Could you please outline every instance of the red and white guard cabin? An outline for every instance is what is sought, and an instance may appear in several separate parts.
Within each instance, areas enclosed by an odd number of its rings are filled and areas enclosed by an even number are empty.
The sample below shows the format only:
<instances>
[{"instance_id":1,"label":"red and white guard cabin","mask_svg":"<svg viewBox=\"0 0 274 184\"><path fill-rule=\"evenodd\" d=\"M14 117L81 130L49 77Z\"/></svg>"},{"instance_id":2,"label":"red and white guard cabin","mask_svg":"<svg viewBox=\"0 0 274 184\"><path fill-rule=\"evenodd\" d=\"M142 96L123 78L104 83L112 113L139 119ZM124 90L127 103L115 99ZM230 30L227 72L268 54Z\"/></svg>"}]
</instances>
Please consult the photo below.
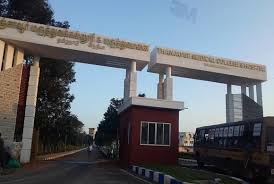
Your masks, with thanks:
<instances>
[{"instance_id":1,"label":"red and white guard cabin","mask_svg":"<svg viewBox=\"0 0 274 184\"><path fill-rule=\"evenodd\" d=\"M119 112L120 116L120 161L123 166L127 166L135 164L139 165L146 164L160 164L175 165L178 161L178 145L179 111L183 109L183 102L178 102L160 99L152 99L140 97L131 97L125 101Z\"/></svg>"}]
</instances>

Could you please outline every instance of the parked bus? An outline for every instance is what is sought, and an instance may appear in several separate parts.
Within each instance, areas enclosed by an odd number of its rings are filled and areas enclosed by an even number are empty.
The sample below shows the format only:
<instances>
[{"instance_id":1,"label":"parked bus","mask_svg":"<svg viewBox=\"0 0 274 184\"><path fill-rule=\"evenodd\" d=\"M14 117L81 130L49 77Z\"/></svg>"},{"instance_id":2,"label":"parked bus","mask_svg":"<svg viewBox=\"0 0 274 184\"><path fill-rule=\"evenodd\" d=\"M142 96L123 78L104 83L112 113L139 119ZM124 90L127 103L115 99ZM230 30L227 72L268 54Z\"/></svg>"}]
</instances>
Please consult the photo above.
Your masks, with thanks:
<instances>
[{"instance_id":1,"label":"parked bus","mask_svg":"<svg viewBox=\"0 0 274 184\"><path fill-rule=\"evenodd\" d=\"M252 120L221 124L197 128L196 130L194 142L194 152L199 166L201 167L205 164L209 164L214 165L218 168L233 172L235 174L249 178L266 178L274 175L274 117L267 117L263 118Z\"/></svg>"}]
</instances>

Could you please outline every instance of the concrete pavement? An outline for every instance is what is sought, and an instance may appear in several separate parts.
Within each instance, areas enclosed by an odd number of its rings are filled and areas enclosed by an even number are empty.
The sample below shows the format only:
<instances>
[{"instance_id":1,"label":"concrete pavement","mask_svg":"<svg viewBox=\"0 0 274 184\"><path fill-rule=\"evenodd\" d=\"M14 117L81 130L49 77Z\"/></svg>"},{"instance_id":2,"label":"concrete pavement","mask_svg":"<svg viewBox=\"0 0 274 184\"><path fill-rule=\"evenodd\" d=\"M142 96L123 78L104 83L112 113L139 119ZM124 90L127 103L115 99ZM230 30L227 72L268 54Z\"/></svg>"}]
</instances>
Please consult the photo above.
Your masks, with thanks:
<instances>
[{"instance_id":1,"label":"concrete pavement","mask_svg":"<svg viewBox=\"0 0 274 184\"><path fill-rule=\"evenodd\" d=\"M105 160L97 150L93 150L89 156L86 150L80 152L73 155L52 161L45 161L39 162L39 169L34 169L22 170L11 176L0 176L0 183L3 184L55 184L86 184L84 183L93 184L142 184L147 183L136 178L124 172L114 163L110 161Z\"/></svg>"}]
</instances>

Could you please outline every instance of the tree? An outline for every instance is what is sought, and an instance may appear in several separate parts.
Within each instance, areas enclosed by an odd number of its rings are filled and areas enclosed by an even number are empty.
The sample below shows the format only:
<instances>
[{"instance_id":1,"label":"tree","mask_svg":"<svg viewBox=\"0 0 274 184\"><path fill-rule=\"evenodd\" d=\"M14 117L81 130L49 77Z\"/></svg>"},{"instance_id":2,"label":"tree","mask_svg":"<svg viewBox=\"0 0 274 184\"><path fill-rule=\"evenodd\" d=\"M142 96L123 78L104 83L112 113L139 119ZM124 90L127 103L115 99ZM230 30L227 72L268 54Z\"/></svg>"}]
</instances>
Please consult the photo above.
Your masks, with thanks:
<instances>
[{"instance_id":1,"label":"tree","mask_svg":"<svg viewBox=\"0 0 274 184\"><path fill-rule=\"evenodd\" d=\"M0 0L0 12L1 16L5 16L7 13L8 0Z\"/></svg>"},{"instance_id":2,"label":"tree","mask_svg":"<svg viewBox=\"0 0 274 184\"><path fill-rule=\"evenodd\" d=\"M75 82L75 73L73 69L74 64L70 62L66 62L47 58L41 58L40 65L40 75L37 102L37 106L35 121L35 128L41 129L40 134L40 138L44 146L44 148L61 143L64 144L65 142L71 144L76 145L83 142L83 135L82 131L83 123L79 121L77 117L70 112L70 105L74 98L74 96L69 93L69 87L71 83ZM65 28L69 28L69 24L67 21L63 22L56 21L53 17L54 13L47 0L0 0L0 15L10 18L39 23ZM27 64L31 63L31 57L26 56Z\"/></svg>"},{"instance_id":3,"label":"tree","mask_svg":"<svg viewBox=\"0 0 274 184\"><path fill-rule=\"evenodd\" d=\"M41 70L40 74L38 95L37 102L36 127L42 127L48 121L54 122L63 117L68 115L68 111L70 110L70 103L74 100L74 96L69 93L70 88L68 87L71 83L75 82L75 73L73 69L75 63L68 62L64 62L56 61L52 59L45 59L40 63Z\"/></svg>"},{"instance_id":4,"label":"tree","mask_svg":"<svg viewBox=\"0 0 274 184\"><path fill-rule=\"evenodd\" d=\"M31 21L36 23L47 24L52 25L53 20L54 22L53 16L53 12L47 0L34 0L36 1L30 0L26 0L22 1L18 0L9 0L9 2L7 6L8 11L7 12L7 16L11 18L18 19L25 21Z\"/></svg>"},{"instance_id":5,"label":"tree","mask_svg":"<svg viewBox=\"0 0 274 184\"><path fill-rule=\"evenodd\" d=\"M69 93L70 88L69 87L70 84L75 81L75 73L73 69L74 64L70 62L63 62L57 61L50 59L44 59L40 66L41 67L39 88L38 93L37 102L37 106L35 120L35 127L40 129L40 138L42 141L44 150L48 148L52 143L63 142L67 141L65 135L67 135L70 137L75 137L75 133L71 129L76 128L84 126L78 120L78 118L70 113L70 105L74 98L74 96ZM79 124L73 128L73 123ZM50 137L48 136L49 134L54 136ZM66 131L61 131L62 128Z\"/></svg>"},{"instance_id":6,"label":"tree","mask_svg":"<svg viewBox=\"0 0 274 184\"><path fill-rule=\"evenodd\" d=\"M122 99L117 99L113 98L110 100L110 104L107 110L104 114L104 118L103 119L100 123L95 137L95 143L100 146L106 144L108 144L117 139L117 132L119 127L119 123L118 110L121 105L123 101Z\"/></svg>"}]
</instances>

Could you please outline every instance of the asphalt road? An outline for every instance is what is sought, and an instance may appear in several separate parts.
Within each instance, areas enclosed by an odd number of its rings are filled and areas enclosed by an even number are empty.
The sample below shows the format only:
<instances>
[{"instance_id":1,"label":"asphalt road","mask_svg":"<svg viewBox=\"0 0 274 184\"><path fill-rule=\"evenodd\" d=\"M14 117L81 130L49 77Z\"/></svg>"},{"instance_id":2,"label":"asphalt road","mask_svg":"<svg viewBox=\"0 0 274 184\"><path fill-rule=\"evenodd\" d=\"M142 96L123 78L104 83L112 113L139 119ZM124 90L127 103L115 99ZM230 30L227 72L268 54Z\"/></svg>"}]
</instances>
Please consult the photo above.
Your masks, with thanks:
<instances>
[{"instance_id":1,"label":"asphalt road","mask_svg":"<svg viewBox=\"0 0 274 184\"><path fill-rule=\"evenodd\" d=\"M29 169L23 169L16 172L15 174L6 176L0 176L0 183L3 184L69 184L86 184L84 183L93 184L142 184L146 183L127 173L120 169L115 163L105 160L98 151L94 150L88 155L87 151L82 151L71 156L56 160L52 161L47 161L39 162L37 166L33 168Z\"/></svg>"}]
</instances>

